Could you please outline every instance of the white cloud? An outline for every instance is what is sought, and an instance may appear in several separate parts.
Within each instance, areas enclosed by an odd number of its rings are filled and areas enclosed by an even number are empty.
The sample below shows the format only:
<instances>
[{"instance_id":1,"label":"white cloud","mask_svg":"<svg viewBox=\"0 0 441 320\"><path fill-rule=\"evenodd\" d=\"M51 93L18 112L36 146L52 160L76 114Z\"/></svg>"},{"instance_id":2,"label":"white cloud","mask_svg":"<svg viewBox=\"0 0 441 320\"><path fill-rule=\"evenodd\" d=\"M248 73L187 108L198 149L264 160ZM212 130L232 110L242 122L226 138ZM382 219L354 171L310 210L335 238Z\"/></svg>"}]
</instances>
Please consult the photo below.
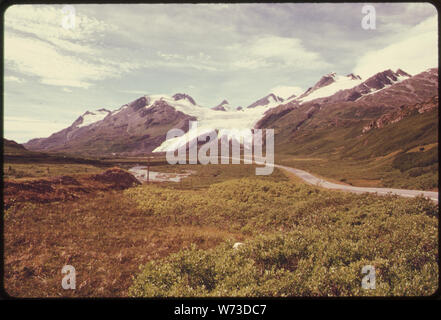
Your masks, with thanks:
<instances>
[{"instance_id":1,"label":"white cloud","mask_svg":"<svg viewBox=\"0 0 441 320\"><path fill-rule=\"evenodd\" d=\"M155 61L154 64L156 66L174 68L192 68L196 70L207 71L214 71L218 70L217 65L222 61L212 61L210 56L203 52L193 55L185 55L173 53L165 53L157 50L157 55L160 59L159 61ZM153 64L146 62L148 63L143 63L143 67L152 66Z\"/></svg>"},{"instance_id":2,"label":"white cloud","mask_svg":"<svg viewBox=\"0 0 441 320\"><path fill-rule=\"evenodd\" d=\"M311 51L304 47L301 40L296 38L290 38L270 35L268 36L262 36L247 43L233 45L228 48L241 58L232 63L236 68L255 69L269 67L283 68L286 67L300 69L316 69L325 68L329 66L317 52Z\"/></svg>"},{"instance_id":3,"label":"white cloud","mask_svg":"<svg viewBox=\"0 0 441 320\"><path fill-rule=\"evenodd\" d=\"M5 61L8 68L20 73L31 76L37 76L41 83L58 86L88 88L97 81L118 76L135 68L136 64L125 61L115 61L105 56L105 50L96 45L96 41L103 32L115 31L116 27L82 15L77 15L75 29L65 29L61 27L62 11L56 7L50 6L43 6L15 5L7 10L5 18L6 29L5 36Z\"/></svg>"},{"instance_id":4,"label":"white cloud","mask_svg":"<svg viewBox=\"0 0 441 320\"><path fill-rule=\"evenodd\" d=\"M370 51L364 54L357 62L353 72L365 78L383 70L390 69L395 70L399 68L413 75L421 72L430 68L438 66L438 37L437 16L433 16L425 20L411 29L405 36L404 40L394 42L382 49Z\"/></svg>"},{"instance_id":5,"label":"white cloud","mask_svg":"<svg viewBox=\"0 0 441 320\"><path fill-rule=\"evenodd\" d=\"M114 70L104 65L94 65L93 63L85 61L80 58L70 55L63 55L52 45L36 39L22 37L16 35L5 34L5 59L8 66L21 73L32 76L38 76L42 83L55 85L87 88L91 85L91 81L99 80L113 75Z\"/></svg>"},{"instance_id":6,"label":"white cloud","mask_svg":"<svg viewBox=\"0 0 441 320\"><path fill-rule=\"evenodd\" d=\"M114 31L117 29L116 25L103 22L77 11L75 15L75 28L71 29L66 29L62 27L62 19L65 16L62 11L62 6L58 6L44 5L40 6L34 5L15 5L8 8L5 14L5 25L7 29L11 29L32 35L39 38L50 42L57 41L87 40L105 32ZM66 45L76 45L73 41Z\"/></svg>"}]
</instances>

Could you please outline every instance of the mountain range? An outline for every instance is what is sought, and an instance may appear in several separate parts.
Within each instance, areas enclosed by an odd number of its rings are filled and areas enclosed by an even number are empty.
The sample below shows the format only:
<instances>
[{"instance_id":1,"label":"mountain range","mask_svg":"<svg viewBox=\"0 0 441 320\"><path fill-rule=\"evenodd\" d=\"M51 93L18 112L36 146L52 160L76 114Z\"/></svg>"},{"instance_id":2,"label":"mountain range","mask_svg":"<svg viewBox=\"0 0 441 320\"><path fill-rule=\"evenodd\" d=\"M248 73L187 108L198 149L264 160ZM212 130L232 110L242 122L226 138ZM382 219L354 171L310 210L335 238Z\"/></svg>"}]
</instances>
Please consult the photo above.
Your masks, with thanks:
<instances>
[{"instance_id":1,"label":"mountain range","mask_svg":"<svg viewBox=\"0 0 441 320\"><path fill-rule=\"evenodd\" d=\"M352 138L367 134L373 130L380 129L390 123L399 121L413 114L410 110L422 113L433 109L423 106L428 103L437 104L438 88L438 69L434 68L413 76L400 69L394 71L384 70L365 80L355 74L339 75L332 73L325 75L303 93L297 96L293 94L285 100L273 93L268 94L244 108L231 106L226 99L213 108L202 107L188 94L178 93L172 96L160 95L149 95L143 96L112 111L104 108L86 112L80 116L68 127L45 138L32 139L23 145L29 150L36 151L73 153L93 155L140 155L156 152L166 151L171 146L165 141L168 130L176 128L189 132L189 121L197 121L199 131L222 129L236 130L255 128L275 128L275 144L281 146L299 141L299 137L312 137L322 130L350 127Z\"/></svg>"}]
</instances>

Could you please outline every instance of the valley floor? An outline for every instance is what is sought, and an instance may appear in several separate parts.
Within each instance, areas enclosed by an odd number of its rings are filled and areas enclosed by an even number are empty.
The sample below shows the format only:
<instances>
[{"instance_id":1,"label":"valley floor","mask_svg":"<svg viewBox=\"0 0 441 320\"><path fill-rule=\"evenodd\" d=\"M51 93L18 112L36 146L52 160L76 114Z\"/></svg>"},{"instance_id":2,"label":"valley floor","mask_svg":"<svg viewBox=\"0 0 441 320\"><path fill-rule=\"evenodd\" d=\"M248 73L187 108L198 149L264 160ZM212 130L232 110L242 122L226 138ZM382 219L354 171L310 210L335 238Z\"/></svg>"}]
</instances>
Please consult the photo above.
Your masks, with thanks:
<instances>
[{"instance_id":1,"label":"valley floor","mask_svg":"<svg viewBox=\"0 0 441 320\"><path fill-rule=\"evenodd\" d=\"M184 165L175 168L176 172L195 170L194 174L178 182L153 183L122 190L96 191L68 201L42 203L26 201L14 204L4 212L5 290L14 297L30 297L91 296L95 297L152 296L278 296L431 295L438 287L438 205L420 197L410 199L393 196L360 195L329 190L307 185L289 173L276 169L271 176L255 176L255 167L250 165L218 165L198 166ZM363 265L374 265L377 271L377 287L374 291L361 289L362 269ZM74 266L77 273L77 290L62 290L62 267L67 264ZM173 168L169 166L157 166L156 171L170 172ZM240 250L232 249L233 242L244 242Z\"/></svg>"},{"instance_id":2,"label":"valley floor","mask_svg":"<svg viewBox=\"0 0 441 320\"><path fill-rule=\"evenodd\" d=\"M345 191L349 192L362 194L363 193L373 193L379 195L388 195L386 194L397 195L403 197L415 197L420 196L428 198L433 201L438 202L438 192L429 191L413 190L400 189L388 188L364 187L357 187L349 185L345 185L340 183L334 183L317 177L303 170L298 169L285 166L276 165L277 167L290 172L294 174L300 178L304 181L309 184L316 185L323 188L337 190Z\"/></svg>"},{"instance_id":3,"label":"valley floor","mask_svg":"<svg viewBox=\"0 0 441 320\"><path fill-rule=\"evenodd\" d=\"M275 162L278 164L304 170L319 178L335 183L359 187L369 187L402 189L431 191L435 192L438 191L438 162L437 155L435 161L428 166L421 168L416 167L412 168L407 168L407 172L401 172L399 168L393 168L393 164L394 157L400 152L396 152L387 156L375 159L357 160L347 160L321 156L312 157L300 156L295 156L283 154L277 156ZM438 152L437 148L429 152L434 154ZM407 159L406 166L411 162Z\"/></svg>"}]
</instances>

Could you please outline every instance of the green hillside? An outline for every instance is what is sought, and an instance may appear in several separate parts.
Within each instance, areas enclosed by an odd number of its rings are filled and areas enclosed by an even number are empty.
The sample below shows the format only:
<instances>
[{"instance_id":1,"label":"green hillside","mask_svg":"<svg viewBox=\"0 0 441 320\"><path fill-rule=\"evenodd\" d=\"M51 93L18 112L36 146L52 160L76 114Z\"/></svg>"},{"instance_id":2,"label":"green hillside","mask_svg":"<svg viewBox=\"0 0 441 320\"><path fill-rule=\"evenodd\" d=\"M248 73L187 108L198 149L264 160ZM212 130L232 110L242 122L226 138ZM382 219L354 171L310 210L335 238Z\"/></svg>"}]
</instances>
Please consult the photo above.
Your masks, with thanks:
<instances>
[{"instance_id":1,"label":"green hillside","mask_svg":"<svg viewBox=\"0 0 441 320\"><path fill-rule=\"evenodd\" d=\"M374 128L363 134L363 128L373 120L381 116L384 111L378 108L365 108L360 110L356 105L346 104L336 105L316 113L313 117L305 118L302 108L294 110L284 116L274 123L276 127L276 162L305 169L323 176L360 186L378 186L432 190L438 188L438 110L436 101L436 107L421 114L414 110L395 123L387 123L381 128Z\"/></svg>"},{"instance_id":2,"label":"green hillside","mask_svg":"<svg viewBox=\"0 0 441 320\"><path fill-rule=\"evenodd\" d=\"M12 140L10 140L3 138L3 151L4 155L29 155L34 153L28 150L25 147L20 144L19 144Z\"/></svg>"}]
</instances>

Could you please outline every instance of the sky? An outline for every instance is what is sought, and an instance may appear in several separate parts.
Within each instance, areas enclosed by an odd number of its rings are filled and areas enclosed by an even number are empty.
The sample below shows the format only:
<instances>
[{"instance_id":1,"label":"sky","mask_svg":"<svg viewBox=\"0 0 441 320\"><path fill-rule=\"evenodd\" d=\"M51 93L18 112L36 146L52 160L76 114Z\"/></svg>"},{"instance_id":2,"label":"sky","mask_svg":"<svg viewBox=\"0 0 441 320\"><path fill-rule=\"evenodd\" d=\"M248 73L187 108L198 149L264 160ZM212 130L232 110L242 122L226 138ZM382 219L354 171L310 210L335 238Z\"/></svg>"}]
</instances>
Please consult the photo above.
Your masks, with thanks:
<instances>
[{"instance_id":1,"label":"sky","mask_svg":"<svg viewBox=\"0 0 441 320\"><path fill-rule=\"evenodd\" d=\"M361 22L366 15L362 10L364 3L314 4L129 4L73 5L75 20L74 26L63 5L13 5L5 11L4 54L4 137L22 143L32 138L45 137L70 125L84 112L104 108L113 110L143 95L185 93L191 95L199 105L213 107L225 99L233 106L247 106L273 91L283 96L301 93L327 73L348 74L352 72L365 78L383 70L400 68L413 75L438 65L438 20L436 8L429 3L371 4L376 9L375 29L364 29Z\"/></svg>"}]
</instances>

